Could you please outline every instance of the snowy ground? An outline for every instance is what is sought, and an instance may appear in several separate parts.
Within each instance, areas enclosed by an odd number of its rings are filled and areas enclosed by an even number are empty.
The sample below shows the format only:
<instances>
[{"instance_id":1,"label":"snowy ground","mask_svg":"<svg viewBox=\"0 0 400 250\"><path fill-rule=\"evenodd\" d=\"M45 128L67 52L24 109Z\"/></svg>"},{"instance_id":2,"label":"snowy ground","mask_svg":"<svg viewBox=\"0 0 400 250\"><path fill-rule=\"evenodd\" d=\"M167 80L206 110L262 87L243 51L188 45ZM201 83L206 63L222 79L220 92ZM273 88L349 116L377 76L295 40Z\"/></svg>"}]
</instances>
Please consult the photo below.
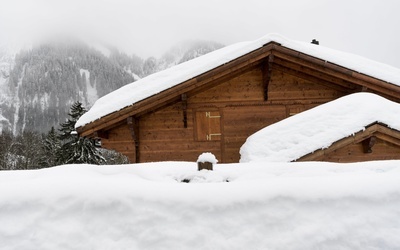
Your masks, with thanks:
<instances>
[{"instance_id":1,"label":"snowy ground","mask_svg":"<svg viewBox=\"0 0 400 250\"><path fill-rule=\"evenodd\" d=\"M118 166L69 165L40 170L26 171L0 171L0 249L207 249L364 249L400 249L400 161L349 164L307 163L263 163L217 164L214 171L196 172L196 163L172 162ZM191 179L190 183L180 182Z\"/></svg>"}]
</instances>

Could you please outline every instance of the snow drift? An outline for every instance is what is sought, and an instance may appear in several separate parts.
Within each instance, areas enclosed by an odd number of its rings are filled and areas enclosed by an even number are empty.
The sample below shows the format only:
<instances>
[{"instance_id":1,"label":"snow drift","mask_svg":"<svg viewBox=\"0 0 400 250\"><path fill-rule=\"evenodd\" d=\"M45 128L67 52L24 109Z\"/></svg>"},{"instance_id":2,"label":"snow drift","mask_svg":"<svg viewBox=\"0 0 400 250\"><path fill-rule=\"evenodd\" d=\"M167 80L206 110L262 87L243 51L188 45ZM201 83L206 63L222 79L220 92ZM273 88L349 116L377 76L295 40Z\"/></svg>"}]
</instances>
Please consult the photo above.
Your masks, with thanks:
<instances>
[{"instance_id":1,"label":"snow drift","mask_svg":"<svg viewBox=\"0 0 400 250\"><path fill-rule=\"evenodd\" d=\"M196 163L172 162L116 166L66 165L48 169L24 171L0 171L0 249L154 249L364 249L400 249L400 161L384 161L353 164L313 163L277 163L217 164L214 171L196 171ZM181 182L187 178L191 183Z\"/></svg>"}]
</instances>

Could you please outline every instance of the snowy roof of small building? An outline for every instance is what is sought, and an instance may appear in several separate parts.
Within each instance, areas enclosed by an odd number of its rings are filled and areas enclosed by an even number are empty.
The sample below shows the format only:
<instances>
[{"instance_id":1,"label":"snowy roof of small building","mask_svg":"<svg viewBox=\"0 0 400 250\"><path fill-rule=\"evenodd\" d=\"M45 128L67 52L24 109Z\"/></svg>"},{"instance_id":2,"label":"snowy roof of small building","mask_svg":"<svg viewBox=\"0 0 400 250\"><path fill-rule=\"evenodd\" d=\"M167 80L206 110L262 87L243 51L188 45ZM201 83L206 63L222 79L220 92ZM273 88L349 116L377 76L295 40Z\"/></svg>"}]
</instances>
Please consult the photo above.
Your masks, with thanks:
<instances>
[{"instance_id":1,"label":"snowy roof of small building","mask_svg":"<svg viewBox=\"0 0 400 250\"><path fill-rule=\"evenodd\" d=\"M276 34L270 34L254 41L237 43L212 52L202 56L148 76L137 81L126 85L117 90L110 93L97 100L91 109L80 118L76 124L76 128L83 126L108 115L118 111L173 87L224 64L258 49L271 42L279 43L282 46L350 69L391 83L400 86L400 69L361 57L356 55L327 48L320 45L315 45L308 42L302 42L290 40Z\"/></svg>"},{"instance_id":2,"label":"snowy roof of small building","mask_svg":"<svg viewBox=\"0 0 400 250\"><path fill-rule=\"evenodd\" d=\"M243 145L240 150L241 158L241 162L263 161L278 162L288 162L296 160L303 156L321 149L327 148L335 142L346 137L353 135L358 132L362 131L369 125L376 122L382 123L393 129L400 130L400 104L388 100L380 96L370 93L356 93L335 100L298 114L271 125L251 135Z\"/></svg>"}]
</instances>

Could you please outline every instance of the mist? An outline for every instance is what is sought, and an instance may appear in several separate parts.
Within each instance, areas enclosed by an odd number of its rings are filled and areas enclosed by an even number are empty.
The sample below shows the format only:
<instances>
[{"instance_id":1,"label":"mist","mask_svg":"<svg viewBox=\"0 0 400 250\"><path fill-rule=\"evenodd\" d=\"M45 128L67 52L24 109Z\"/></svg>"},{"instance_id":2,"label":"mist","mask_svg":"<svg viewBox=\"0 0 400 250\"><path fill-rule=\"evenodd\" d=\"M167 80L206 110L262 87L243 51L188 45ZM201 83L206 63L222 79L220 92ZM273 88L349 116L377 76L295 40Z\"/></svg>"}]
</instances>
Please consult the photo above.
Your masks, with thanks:
<instances>
[{"instance_id":1,"label":"mist","mask_svg":"<svg viewBox=\"0 0 400 250\"><path fill-rule=\"evenodd\" d=\"M396 12L400 6L400 2L393 0L376 1L372 0L365 1L325 0L320 1L302 0L287 0L279 1L249 0L245 1L209 0L196 1L174 0L167 1L155 0L87 0L83 1L75 0L66 1L58 0L1 0L0 21L0 43L13 45L31 43L50 39L56 37L75 37L89 42L115 46L120 50L127 53L133 53L144 58L151 56L159 56L178 42L191 39L212 40L227 45L237 42L257 39L269 33L278 33L290 39L304 41L319 40L321 45L359 55L400 68L399 47L400 37L397 31L397 25L400 21L400 16Z\"/></svg>"}]
</instances>

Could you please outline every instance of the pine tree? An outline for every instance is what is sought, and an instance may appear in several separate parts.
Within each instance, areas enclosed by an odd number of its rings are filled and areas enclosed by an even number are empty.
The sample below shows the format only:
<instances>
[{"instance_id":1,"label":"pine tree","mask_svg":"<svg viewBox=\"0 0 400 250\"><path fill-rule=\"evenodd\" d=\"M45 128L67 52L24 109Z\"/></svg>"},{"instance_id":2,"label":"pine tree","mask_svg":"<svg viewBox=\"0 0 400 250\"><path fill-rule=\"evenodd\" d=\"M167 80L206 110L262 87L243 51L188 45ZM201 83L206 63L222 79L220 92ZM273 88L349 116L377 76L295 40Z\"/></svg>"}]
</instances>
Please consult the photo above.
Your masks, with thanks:
<instances>
[{"instance_id":1,"label":"pine tree","mask_svg":"<svg viewBox=\"0 0 400 250\"><path fill-rule=\"evenodd\" d=\"M69 140L73 138L74 137L71 133L75 132L75 125L77 121L86 111L87 110L83 107L81 102L77 101L71 106L70 111L68 114L69 117L65 123L60 124L61 128L58 130L61 132L60 137L59 135L60 140Z\"/></svg>"},{"instance_id":2,"label":"pine tree","mask_svg":"<svg viewBox=\"0 0 400 250\"><path fill-rule=\"evenodd\" d=\"M17 169L37 169L42 167L40 163L41 163L41 155L43 155L42 148L43 141L42 137L39 133L35 132L28 131L24 131L22 134L16 137L16 144L18 147L15 153L17 160Z\"/></svg>"},{"instance_id":3,"label":"pine tree","mask_svg":"<svg viewBox=\"0 0 400 250\"><path fill-rule=\"evenodd\" d=\"M43 141L43 145L42 146L44 155L41 158L41 166L46 167L51 167L57 165L59 153L61 149L61 143L57 134L53 126L49 132L48 132Z\"/></svg>"},{"instance_id":4,"label":"pine tree","mask_svg":"<svg viewBox=\"0 0 400 250\"><path fill-rule=\"evenodd\" d=\"M72 106L70 111L68 114L69 117L65 123L60 124L61 128L59 129L60 133L59 138L61 140L62 144L61 148L58 155L58 163L61 164L86 163L91 164L101 164L105 161L101 154L94 145L94 141L91 139L78 136L75 131L75 125L77 121L86 111L81 102L75 102Z\"/></svg>"}]
</instances>

